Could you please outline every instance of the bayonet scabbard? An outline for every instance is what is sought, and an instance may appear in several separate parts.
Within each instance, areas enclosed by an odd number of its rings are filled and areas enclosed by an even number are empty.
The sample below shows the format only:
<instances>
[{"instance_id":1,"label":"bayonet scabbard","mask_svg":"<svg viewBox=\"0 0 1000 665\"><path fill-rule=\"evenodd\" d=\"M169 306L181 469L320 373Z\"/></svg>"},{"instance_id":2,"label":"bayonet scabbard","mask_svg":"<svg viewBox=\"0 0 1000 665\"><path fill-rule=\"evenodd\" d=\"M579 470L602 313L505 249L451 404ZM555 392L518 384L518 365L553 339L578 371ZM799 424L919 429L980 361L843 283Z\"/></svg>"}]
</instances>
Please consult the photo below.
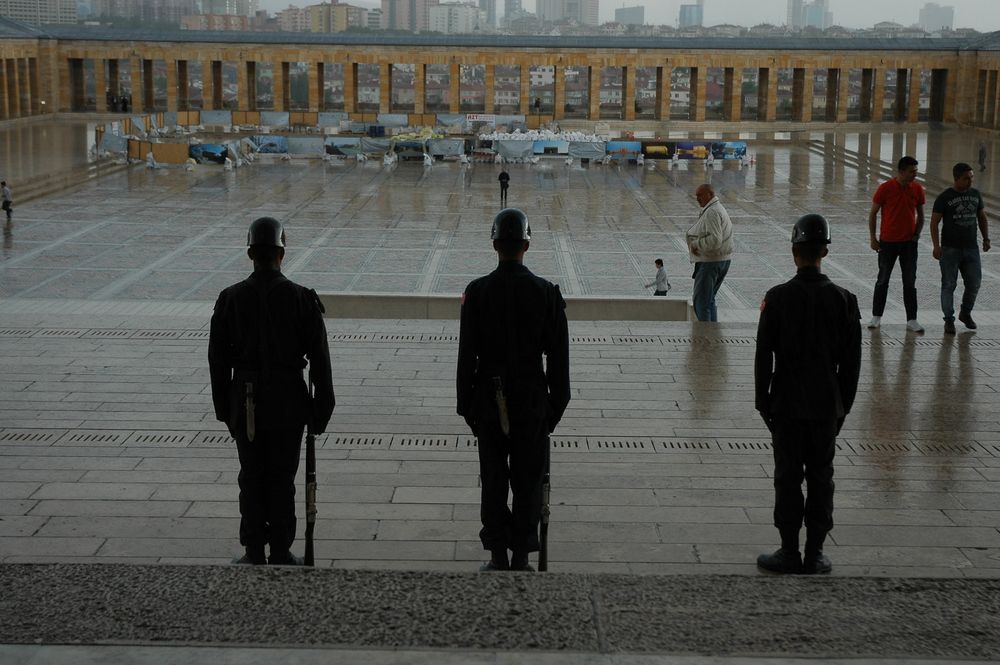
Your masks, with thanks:
<instances>
[{"instance_id":1,"label":"bayonet scabbard","mask_svg":"<svg viewBox=\"0 0 1000 665\"><path fill-rule=\"evenodd\" d=\"M253 442L255 435L255 412L254 389L252 382L246 382L245 387L246 425L246 434L249 442Z\"/></svg>"}]
</instances>

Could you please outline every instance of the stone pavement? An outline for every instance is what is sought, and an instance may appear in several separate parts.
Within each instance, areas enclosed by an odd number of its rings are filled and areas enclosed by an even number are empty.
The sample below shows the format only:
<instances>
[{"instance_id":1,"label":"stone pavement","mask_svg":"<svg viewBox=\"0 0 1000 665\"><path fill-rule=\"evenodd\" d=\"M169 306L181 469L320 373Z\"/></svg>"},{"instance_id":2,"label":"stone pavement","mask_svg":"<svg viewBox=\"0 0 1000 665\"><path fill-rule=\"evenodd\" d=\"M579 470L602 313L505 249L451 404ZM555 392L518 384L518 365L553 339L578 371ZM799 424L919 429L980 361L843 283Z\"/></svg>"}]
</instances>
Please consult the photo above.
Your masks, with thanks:
<instances>
[{"instance_id":1,"label":"stone pavement","mask_svg":"<svg viewBox=\"0 0 1000 665\"><path fill-rule=\"evenodd\" d=\"M287 221L290 239L287 272L296 280L327 291L453 293L493 264L486 237L495 194L493 166L424 168L406 163L387 173L370 165L256 165L236 173L131 170L18 208L0 257L0 561L5 575L22 563L225 564L237 550L236 450L212 415L205 358L211 301L220 289L248 272L242 245L249 219L271 213ZM721 296L722 323L572 323L573 400L553 443L552 571L573 574L693 575L709 586L717 573L748 583L758 578L753 558L775 546L769 440L752 406L752 362L757 304L765 289L791 275L786 235L798 214L817 210L834 220L835 243L825 271L858 294L863 311L869 307L876 266L867 244L866 215L874 184L870 168L802 143L754 146L760 160L753 169L720 168L710 175L737 224L737 259ZM943 337L936 305L937 273L925 235L918 285L925 336L904 333L900 285L894 281L884 329L865 333L861 390L839 443L835 527L828 547L836 584L860 577L923 578L1000 578L999 254L985 254L979 333ZM320 440L317 555L323 568L472 571L481 560L475 444L453 410L457 322L332 320L328 323L338 403L329 433ZM628 169L568 169L560 164L515 168L510 202L528 208L535 232L527 263L575 295L642 295L656 256L664 256L676 292L691 292L682 234L697 213L692 190L709 176L695 164L669 172ZM943 136L916 134L912 140L936 183L954 155L938 147L978 142L976 134L950 130Z\"/></svg>"}]
</instances>

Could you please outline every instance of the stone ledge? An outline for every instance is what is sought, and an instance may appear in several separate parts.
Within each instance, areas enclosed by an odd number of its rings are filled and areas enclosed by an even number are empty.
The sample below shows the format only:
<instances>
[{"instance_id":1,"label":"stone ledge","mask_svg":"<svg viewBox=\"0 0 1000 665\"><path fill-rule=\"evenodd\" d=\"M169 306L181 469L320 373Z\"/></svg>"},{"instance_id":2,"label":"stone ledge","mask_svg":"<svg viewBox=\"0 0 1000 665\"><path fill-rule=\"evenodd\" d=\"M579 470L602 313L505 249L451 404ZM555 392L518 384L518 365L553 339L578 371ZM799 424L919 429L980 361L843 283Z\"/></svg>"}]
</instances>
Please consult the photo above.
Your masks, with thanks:
<instances>
[{"instance_id":1,"label":"stone ledge","mask_svg":"<svg viewBox=\"0 0 1000 665\"><path fill-rule=\"evenodd\" d=\"M320 299L326 310L326 318L347 319L412 319L458 320L460 311L460 296L360 293L320 293ZM686 299L663 297L629 298L603 297L570 297L565 298L567 305L567 318L572 321L690 321L694 319L690 303Z\"/></svg>"}]
</instances>

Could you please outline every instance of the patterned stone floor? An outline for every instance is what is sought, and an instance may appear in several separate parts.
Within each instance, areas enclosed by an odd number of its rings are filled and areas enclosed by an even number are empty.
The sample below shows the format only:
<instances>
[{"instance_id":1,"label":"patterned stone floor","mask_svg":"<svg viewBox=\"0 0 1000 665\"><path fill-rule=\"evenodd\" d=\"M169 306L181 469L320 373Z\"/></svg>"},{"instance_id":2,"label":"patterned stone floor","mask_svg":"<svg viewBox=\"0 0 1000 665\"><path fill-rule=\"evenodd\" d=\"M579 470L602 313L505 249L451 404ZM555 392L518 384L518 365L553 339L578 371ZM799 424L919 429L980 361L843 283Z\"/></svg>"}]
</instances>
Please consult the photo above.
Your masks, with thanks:
<instances>
[{"instance_id":1,"label":"patterned stone floor","mask_svg":"<svg viewBox=\"0 0 1000 665\"><path fill-rule=\"evenodd\" d=\"M137 169L19 207L4 241L0 272L0 561L226 562L236 550L236 452L211 414L204 354L213 296L248 270L242 245L247 221L271 213L286 221L290 238L288 273L322 290L451 294L492 265L487 236L495 201L495 166L402 165L388 174L375 165L256 165L236 173ZM837 241L826 270L869 307L876 263L864 237L873 163L850 156L854 138L754 146L756 167L705 169L566 168L560 163L514 167L511 203L528 209L536 234L527 262L574 294L642 295L653 257L663 256L679 293L691 289L681 235L697 211L691 192L710 176L737 223L737 258L722 297L723 325L606 323L573 325L573 401L555 442L552 568L569 571L755 574L753 557L774 545L769 441L751 406L753 323L763 289L790 275L787 236L793 219L810 210L832 218ZM840 441L836 526L830 547L837 574L996 577L1000 567L1000 412L997 256L987 255L979 333L944 337L936 320L936 271L925 242L919 285L926 336L903 333L899 283L894 284L885 328L866 334L861 394ZM329 320L339 404L329 434L321 441L318 555L325 566L470 570L479 559L475 452L454 407L455 322ZM977 135L952 131L901 138L929 166L931 190ZM893 137L879 141L887 158Z\"/></svg>"}]
</instances>

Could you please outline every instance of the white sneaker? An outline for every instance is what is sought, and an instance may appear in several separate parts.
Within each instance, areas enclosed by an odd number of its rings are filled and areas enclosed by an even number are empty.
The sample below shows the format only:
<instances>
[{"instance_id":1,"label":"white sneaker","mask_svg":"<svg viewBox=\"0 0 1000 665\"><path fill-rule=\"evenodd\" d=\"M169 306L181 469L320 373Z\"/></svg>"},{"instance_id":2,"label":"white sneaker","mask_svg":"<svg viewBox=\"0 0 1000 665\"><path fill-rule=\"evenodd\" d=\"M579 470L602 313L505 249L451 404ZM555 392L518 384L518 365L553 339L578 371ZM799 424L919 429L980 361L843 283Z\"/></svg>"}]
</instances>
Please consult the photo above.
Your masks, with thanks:
<instances>
[{"instance_id":1,"label":"white sneaker","mask_svg":"<svg viewBox=\"0 0 1000 665\"><path fill-rule=\"evenodd\" d=\"M924 328L920 325L918 321L914 319L915 320L909 320L906 325L906 329L913 332L918 333L924 333Z\"/></svg>"},{"instance_id":2,"label":"white sneaker","mask_svg":"<svg viewBox=\"0 0 1000 665\"><path fill-rule=\"evenodd\" d=\"M873 316L871 320L866 327L869 329L876 329L880 327L881 320L881 316Z\"/></svg>"}]
</instances>

